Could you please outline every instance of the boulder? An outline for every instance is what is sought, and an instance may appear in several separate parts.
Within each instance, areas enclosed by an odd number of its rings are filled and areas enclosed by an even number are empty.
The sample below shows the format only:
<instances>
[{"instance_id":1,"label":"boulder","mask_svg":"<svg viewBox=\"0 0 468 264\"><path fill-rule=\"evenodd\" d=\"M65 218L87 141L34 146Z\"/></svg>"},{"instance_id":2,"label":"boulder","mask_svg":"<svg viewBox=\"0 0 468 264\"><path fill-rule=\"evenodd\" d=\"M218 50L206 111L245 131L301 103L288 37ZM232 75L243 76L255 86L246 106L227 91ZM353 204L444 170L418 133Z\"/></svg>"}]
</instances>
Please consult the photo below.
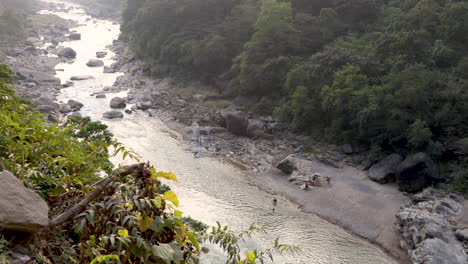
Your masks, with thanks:
<instances>
[{"instance_id":1,"label":"boulder","mask_svg":"<svg viewBox=\"0 0 468 264\"><path fill-rule=\"evenodd\" d=\"M130 114L132 114L132 110L128 109L127 110L126 108L125 113Z\"/></svg>"},{"instance_id":2,"label":"boulder","mask_svg":"<svg viewBox=\"0 0 468 264\"><path fill-rule=\"evenodd\" d=\"M39 105L41 106L37 106L36 108L39 112L43 113L47 113L48 114L53 112L58 109L55 108L55 107L48 105Z\"/></svg>"},{"instance_id":3,"label":"boulder","mask_svg":"<svg viewBox=\"0 0 468 264\"><path fill-rule=\"evenodd\" d=\"M60 107L59 112L63 114L69 113L72 112L72 107L71 109L70 105L66 104L64 104L60 105Z\"/></svg>"},{"instance_id":4,"label":"boulder","mask_svg":"<svg viewBox=\"0 0 468 264\"><path fill-rule=\"evenodd\" d=\"M291 174L299 168L297 168L296 159L291 155L289 155L278 163L276 166L276 168L280 169L282 171L287 174Z\"/></svg>"},{"instance_id":5,"label":"boulder","mask_svg":"<svg viewBox=\"0 0 468 264\"><path fill-rule=\"evenodd\" d=\"M121 97L114 97L116 98L112 98L110 102L110 107L113 108L125 108L126 106L125 99Z\"/></svg>"},{"instance_id":6,"label":"boulder","mask_svg":"<svg viewBox=\"0 0 468 264\"><path fill-rule=\"evenodd\" d=\"M110 110L112 111L105 112L103 115L104 118L111 119L121 118L123 117L123 113L119 111L114 110Z\"/></svg>"},{"instance_id":7,"label":"boulder","mask_svg":"<svg viewBox=\"0 0 468 264\"><path fill-rule=\"evenodd\" d=\"M457 239L461 241L468 242L468 229L458 229L460 230L456 230L455 235Z\"/></svg>"},{"instance_id":8,"label":"boulder","mask_svg":"<svg viewBox=\"0 0 468 264\"><path fill-rule=\"evenodd\" d=\"M371 166L368 172L368 177L372 180L381 183L385 183L390 182L395 180L395 176L396 170L399 165L403 159L399 154L391 154L386 157L377 163Z\"/></svg>"},{"instance_id":9,"label":"boulder","mask_svg":"<svg viewBox=\"0 0 468 264\"><path fill-rule=\"evenodd\" d=\"M438 168L428 155L424 153L418 153L407 157L398 167L396 173L396 180L398 184L400 191L403 191L413 193L420 191L424 188L431 185L436 182L441 180Z\"/></svg>"},{"instance_id":10,"label":"boulder","mask_svg":"<svg viewBox=\"0 0 468 264\"><path fill-rule=\"evenodd\" d=\"M242 136L246 136L247 134L247 130L249 123L247 116L244 112L238 111L234 111L236 112L232 112L228 113L226 120L226 126L228 130L229 131L234 134Z\"/></svg>"},{"instance_id":11,"label":"boulder","mask_svg":"<svg viewBox=\"0 0 468 264\"><path fill-rule=\"evenodd\" d=\"M69 58L71 59L76 58L77 53L71 48L69 47L67 47L62 49L56 54L60 57Z\"/></svg>"},{"instance_id":12,"label":"boulder","mask_svg":"<svg viewBox=\"0 0 468 264\"><path fill-rule=\"evenodd\" d=\"M116 71L116 69L112 67L106 66L104 66L103 73L115 73Z\"/></svg>"},{"instance_id":13,"label":"boulder","mask_svg":"<svg viewBox=\"0 0 468 264\"><path fill-rule=\"evenodd\" d=\"M248 124L247 131L247 135L250 137L254 137L260 135L258 134L264 131L264 124L262 121L256 120L250 120Z\"/></svg>"},{"instance_id":14,"label":"boulder","mask_svg":"<svg viewBox=\"0 0 468 264\"><path fill-rule=\"evenodd\" d=\"M90 79L94 78L93 76L89 75L83 75L79 76L73 76L69 79L73 81L78 81Z\"/></svg>"},{"instance_id":15,"label":"boulder","mask_svg":"<svg viewBox=\"0 0 468 264\"><path fill-rule=\"evenodd\" d=\"M104 58L107 54L108 53L103 51L100 51L96 52L96 57L99 58Z\"/></svg>"},{"instance_id":16,"label":"boulder","mask_svg":"<svg viewBox=\"0 0 468 264\"><path fill-rule=\"evenodd\" d=\"M67 88L73 86L74 84L74 82L68 81L66 83L62 85L63 88Z\"/></svg>"},{"instance_id":17,"label":"boulder","mask_svg":"<svg viewBox=\"0 0 468 264\"><path fill-rule=\"evenodd\" d=\"M72 111L79 111L84 105L80 102L73 100L69 100L67 104L71 107Z\"/></svg>"},{"instance_id":18,"label":"boulder","mask_svg":"<svg viewBox=\"0 0 468 264\"><path fill-rule=\"evenodd\" d=\"M136 104L136 109L143 110L147 110L151 108L152 107L152 103L149 101L143 101L145 102L140 102Z\"/></svg>"},{"instance_id":19,"label":"boulder","mask_svg":"<svg viewBox=\"0 0 468 264\"><path fill-rule=\"evenodd\" d=\"M343 153L348 154L353 154L354 152L353 147L352 145L348 143L349 144L345 144L341 146Z\"/></svg>"},{"instance_id":20,"label":"boulder","mask_svg":"<svg viewBox=\"0 0 468 264\"><path fill-rule=\"evenodd\" d=\"M46 226L49 222L48 213L49 208L45 201L43 201L41 197L31 190L25 187L14 175L7 171L1 171L0 176L0 229L24 232L35 232Z\"/></svg>"},{"instance_id":21,"label":"boulder","mask_svg":"<svg viewBox=\"0 0 468 264\"><path fill-rule=\"evenodd\" d=\"M52 75L46 73L28 69L24 68L19 68L16 72L16 74L20 80L24 80L29 82L33 82L37 84L41 84L45 85L56 84L60 85L61 82L60 79Z\"/></svg>"},{"instance_id":22,"label":"boulder","mask_svg":"<svg viewBox=\"0 0 468 264\"><path fill-rule=\"evenodd\" d=\"M223 127L227 127L226 120L227 120L227 116L231 113L236 112L236 110L233 106L226 108L221 110L217 113L215 117L215 121L217 122L219 126Z\"/></svg>"},{"instance_id":23,"label":"boulder","mask_svg":"<svg viewBox=\"0 0 468 264\"><path fill-rule=\"evenodd\" d=\"M58 123L60 122L60 118L55 114L51 113L52 114L48 114L48 116L47 120L50 122L54 123Z\"/></svg>"},{"instance_id":24,"label":"boulder","mask_svg":"<svg viewBox=\"0 0 468 264\"><path fill-rule=\"evenodd\" d=\"M468 153L468 138L453 138L455 139L448 140L445 145L446 145L446 149L450 150L451 151L456 154L461 155L467 155Z\"/></svg>"},{"instance_id":25,"label":"boulder","mask_svg":"<svg viewBox=\"0 0 468 264\"><path fill-rule=\"evenodd\" d=\"M58 110L60 107L60 105L54 101L54 100L50 98L45 96L41 96L33 101L33 104L37 106L45 105L50 106L54 109L52 110Z\"/></svg>"},{"instance_id":26,"label":"boulder","mask_svg":"<svg viewBox=\"0 0 468 264\"><path fill-rule=\"evenodd\" d=\"M70 33L68 37L70 40L81 40L81 35L80 33L72 32L74 33Z\"/></svg>"},{"instance_id":27,"label":"boulder","mask_svg":"<svg viewBox=\"0 0 468 264\"><path fill-rule=\"evenodd\" d=\"M100 67L104 66L104 62L102 60L96 59L92 59L90 60L85 64L89 67Z\"/></svg>"},{"instance_id":28,"label":"boulder","mask_svg":"<svg viewBox=\"0 0 468 264\"><path fill-rule=\"evenodd\" d=\"M9 50L5 53L9 56L13 57L17 57L21 55L22 55L23 51L20 49L14 48Z\"/></svg>"},{"instance_id":29,"label":"boulder","mask_svg":"<svg viewBox=\"0 0 468 264\"><path fill-rule=\"evenodd\" d=\"M104 94L97 94L95 97L99 99L106 98L106 95Z\"/></svg>"}]
</instances>

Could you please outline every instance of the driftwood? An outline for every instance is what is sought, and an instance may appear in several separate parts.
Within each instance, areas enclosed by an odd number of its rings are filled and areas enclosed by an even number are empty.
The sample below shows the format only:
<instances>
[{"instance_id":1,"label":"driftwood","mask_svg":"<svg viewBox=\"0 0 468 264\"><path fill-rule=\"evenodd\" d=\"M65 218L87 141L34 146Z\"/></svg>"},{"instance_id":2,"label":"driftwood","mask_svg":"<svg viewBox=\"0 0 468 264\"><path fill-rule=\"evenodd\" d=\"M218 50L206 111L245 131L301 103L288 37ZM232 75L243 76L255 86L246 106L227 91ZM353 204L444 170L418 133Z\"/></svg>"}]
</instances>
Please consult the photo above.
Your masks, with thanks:
<instances>
[{"instance_id":1,"label":"driftwood","mask_svg":"<svg viewBox=\"0 0 468 264\"><path fill-rule=\"evenodd\" d=\"M142 174L146 167L144 163L136 164L127 167L122 170L117 170L107 177L94 184L95 188L89 195L84 198L79 202L59 215L50 220L48 225L45 229L50 229L62 224L68 221L80 213L84 211L87 205L98 197L105 189L109 188L109 184L119 178L132 174Z\"/></svg>"}]
</instances>

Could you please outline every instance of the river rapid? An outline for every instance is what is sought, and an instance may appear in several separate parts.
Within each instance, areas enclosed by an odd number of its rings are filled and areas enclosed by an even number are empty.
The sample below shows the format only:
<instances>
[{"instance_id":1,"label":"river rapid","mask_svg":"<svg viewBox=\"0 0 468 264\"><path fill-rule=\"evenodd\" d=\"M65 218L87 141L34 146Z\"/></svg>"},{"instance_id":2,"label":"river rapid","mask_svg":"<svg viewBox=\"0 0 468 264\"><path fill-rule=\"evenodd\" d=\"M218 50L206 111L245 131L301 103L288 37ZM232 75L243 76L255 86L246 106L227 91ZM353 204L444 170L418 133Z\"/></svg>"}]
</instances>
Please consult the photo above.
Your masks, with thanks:
<instances>
[{"instance_id":1,"label":"river rapid","mask_svg":"<svg viewBox=\"0 0 468 264\"><path fill-rule=\"evenodd\" d=\"M42 13L53 14L78 22L79 26L73 29L82 35L81 40L64 42L59 45L73 48L77 53L77 57L74 61L56 65L57 75L64 84L71 76L92 75L93 79L78 81L71 87L62 89L57 101L77 100L85 105L80 112L83 116L89 116L108 125L115 137L127 147L139 153L143 159L151 162L158 170L174 172L179 177L179 182L166 182L178 195L181 204L180 208L185 214L212 226L218 221L236 231L244 230L253 224L268 227L268 233L258 235L242 244L244 248L255 249L265 249L272 246L276 237L280 237L282 242L302 247L302 252L294 255L275 255L274 263L311 263L364 264L397 263L377 247L314 215L301 212L296 205L278 196L278 205L274 213L272 202L274 196L262 191L250 184L246 175L231 166L213 158L194 158L193 154L187 150L185 143L177 140L162 121L143 112L135 112L119 120L109 120L101 118L103 113L110 110L109 103L110 99L116 96L126 96L126 92L107 94L107 98L99 99L89 95L103 90L105 86L111 86L122 73L104 74L102 67L90 68L85 65L87 61L96 57L96 51L105 51L109 53L103 60L108 67L112 64L116 55L106 47L120 35L120 26L112 22L89 17L80 6L61 0L43 0L44 2L57 4L63 9L43 10ZM217 264L224 263L225 257L218 247L210 247L210 252L202 257L202 263Z\"/></svg>"}]
</instances>

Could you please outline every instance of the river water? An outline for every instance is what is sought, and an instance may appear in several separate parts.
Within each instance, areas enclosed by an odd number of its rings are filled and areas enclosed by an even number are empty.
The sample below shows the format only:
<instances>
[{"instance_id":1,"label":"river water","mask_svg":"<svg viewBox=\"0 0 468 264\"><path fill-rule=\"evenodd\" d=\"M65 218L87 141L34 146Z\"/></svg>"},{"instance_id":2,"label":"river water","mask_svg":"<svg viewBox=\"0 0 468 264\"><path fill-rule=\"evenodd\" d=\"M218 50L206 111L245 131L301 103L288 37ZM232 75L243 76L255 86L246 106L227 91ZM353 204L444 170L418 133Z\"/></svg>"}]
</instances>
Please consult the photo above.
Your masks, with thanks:
<instances>
[{"instance_id":1,"label":"river water","mask_svg":"<svg viewBox=\"0 0 468 264\"><path fill-rule=\"evenodd\" d=\"M42 13L50 13L79 22L79 26L73 29L82 34L82 40L61 43L61 45L73 48L77 53L77 57L73 62L57 64L57 75L64 83L75 75L93 75L93 79L75 82L74 86L63 89L58 100L66 102L69 98L82 102L84 106L80 113L93 119L101 121L107 125L119 141L140 154L144 160L149 160L158 170L175 172L180 181L168 183L177 194L181 203L181 209L185 214L213 226L218 221L236 231L241 231L253 224L268 227L268 233L259 235L246 242L243 247L251 249L265 249L273 245L275 237L280 237L282 242L302 247L302 252L294 255L275 255L274 263L291 263L297 264L314 263L350 263L361 264L396 263L377 247L314 215L301 212L295 205L279 197L276 212L272 211L272 196L251 185L244 175L236 169L213 158L194 158L192 153L187 151L184 143L174 139L165 124L155 117L149 117L146 113L138 112L131 115L126 115L120 120L104 120L101 115L109 109L109 100L115 96L125 96L126 92L107 94L107 98L97 99L89 94L102 90L106 86L111 86L122 73L104 74L102 67L90 68L85 65L88 60L95 58L96 51L107 51L108 55L103 59L106 65L112 65L115 54L106 48L120 33L119 26L108 21L91 18L78 6L62 0L42 0L46 2L63 5L66 9L53 11L43 10ZM212 247L210 252L202 257L203 263L213 264L224 263L225 258L220 248Z\"/></svg>"}]
</instances>

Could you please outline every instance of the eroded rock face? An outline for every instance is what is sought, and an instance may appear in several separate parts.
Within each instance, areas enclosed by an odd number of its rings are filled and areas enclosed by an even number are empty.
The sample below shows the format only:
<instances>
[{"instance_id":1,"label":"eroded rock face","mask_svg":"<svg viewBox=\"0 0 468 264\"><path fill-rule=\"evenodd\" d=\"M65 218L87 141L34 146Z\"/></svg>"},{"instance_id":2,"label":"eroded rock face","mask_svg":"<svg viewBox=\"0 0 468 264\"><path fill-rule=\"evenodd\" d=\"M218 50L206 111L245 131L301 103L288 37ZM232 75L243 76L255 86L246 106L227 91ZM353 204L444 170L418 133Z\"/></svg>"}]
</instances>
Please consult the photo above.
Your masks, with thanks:
<instances>
[{"instance_id":1,"label":"eroded rock face","mask_svg":"<svg viewBox=\"0 0 468 264\"><path fill-rule=\"evenodd\" d=\"M461 241L457 239L453 225L456 217L462 214L463 206L460 201L464 198L454 194L448 194L428 188L422 192L412 196L409 204L403 206L399 214L397 214L397 224L403 236L401 243L402 248L407 249L410 256L414 264L464 264L468 262L468 257Z\"/></svg>"},{"instance_id":2,"label":"eroded rock face","mask_svg":"<svg viewBox=\"0 0 468 264\"><path fill-rule=\"evenodd\" d=\"M398 154L391 154L372 166L369 170L368 175L371 180L381 183L385 183L390 182L395 180L395 173L397 168L402 161L402 157Z\"/></svg>"},{"instance_id":3,"label":"eroded rock face","mask_svg":"<svg viewBox=\"0 0 468 264\"><path fill-rule=\"evenodd\" d=\"M434 162L430 159L428 155L424 153L418 153L413 155L409 156L398 166L396 174L396 180L401 191L413 193L420 191L424 188L429 186L435 182L441 180L438 169Z\"/></svg>"},{"instance_id":4,"label":"eroded rock face","mask_svg":"<svg viewBox=\"0 0 468 264\"><path fill-rule=\"evenodd\" d=\"M28 232L35 232L44 227L48 224L48 205L33 191L25 187L14 175L7 171L1 171L0 176L0 229L4 229L13 231Z\"/></svg>"}]
</instances>

